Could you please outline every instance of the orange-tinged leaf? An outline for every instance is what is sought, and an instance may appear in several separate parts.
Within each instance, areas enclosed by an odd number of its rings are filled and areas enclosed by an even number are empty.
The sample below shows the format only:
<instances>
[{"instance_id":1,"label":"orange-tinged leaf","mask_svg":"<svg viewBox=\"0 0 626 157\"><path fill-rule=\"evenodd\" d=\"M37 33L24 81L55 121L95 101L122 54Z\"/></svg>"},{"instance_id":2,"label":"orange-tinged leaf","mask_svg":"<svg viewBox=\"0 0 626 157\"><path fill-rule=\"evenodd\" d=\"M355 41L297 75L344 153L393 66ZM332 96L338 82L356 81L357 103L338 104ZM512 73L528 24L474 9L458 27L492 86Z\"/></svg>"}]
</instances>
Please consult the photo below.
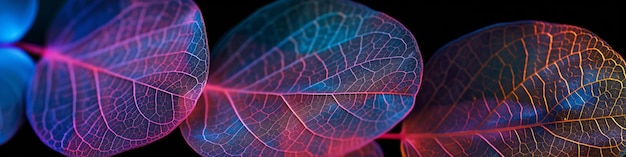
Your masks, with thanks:
<instances>
[{"instance_id":1,"label":"orange-tinged leaf","mask_svg":"<svg viewBox=\"0 0 626 157\"><path fill-rule=\"evenodd\" d=\"M402 134L403 138L402 147L404 155L409 156L618 156L626 147L626 84L625 63L621 56L604 41L590 31L575 26L535 21L522 21L493 25L464 36L441 48L425 66L423 83L417 96L415 108L403 123Z\"/></svg>"}]
</instances>

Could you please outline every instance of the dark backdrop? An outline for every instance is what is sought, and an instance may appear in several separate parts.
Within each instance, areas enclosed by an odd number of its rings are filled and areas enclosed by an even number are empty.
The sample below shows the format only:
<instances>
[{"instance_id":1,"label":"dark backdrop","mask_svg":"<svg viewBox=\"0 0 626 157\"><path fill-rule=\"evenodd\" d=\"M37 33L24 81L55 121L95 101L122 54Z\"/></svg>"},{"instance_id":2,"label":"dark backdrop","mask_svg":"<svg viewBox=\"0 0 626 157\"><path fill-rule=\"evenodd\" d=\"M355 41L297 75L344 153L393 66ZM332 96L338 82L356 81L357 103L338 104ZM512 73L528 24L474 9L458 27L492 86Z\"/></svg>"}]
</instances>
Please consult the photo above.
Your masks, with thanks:
<instances>
[{"instance_id":1,"label":"dark backdrop","mask_svg":"<svg viewBox=\"0 0 626 157\"><path fill-rule=\"evenodd\" d=\"M402 22L415 36L424 59L428 60L434 51L448 42L480 28L497 23L524 20L537 20L574 25L585 28L593 32L609 43L615 50L624 54L626 47L624 43L625 31L618 28L626 28L624 24L626 22L624 9L615 4L578 3L574 4L531 4L519 2L512 2L508 4L455 4L451 2L443 5L395 0L375 0L367 1L361 0L360 2L376 10L384 12ZM213 46L222 35L254 11L262 6L271 2L267 0L249 1L227 0L219 3L206 1L198 3L203 13L208 33L209 45ZM18 133L7 143L0 147L0 156L62 156L40 142L28 123L24 123ZM192 149L188 147L180 134L179 129L175 131L166 137L152 144L117 155L120 156L162 156L166 154L179 154L175 156L198 156ZM43 36L49 23L64 0L42 0L38 17L32 29L22 41L38 44L43 44ZM387 156L400 156L399 141L387 140L377 140ZM398 132L400 127L396 127L391 132Z\"/></svg>"}]
</instances>

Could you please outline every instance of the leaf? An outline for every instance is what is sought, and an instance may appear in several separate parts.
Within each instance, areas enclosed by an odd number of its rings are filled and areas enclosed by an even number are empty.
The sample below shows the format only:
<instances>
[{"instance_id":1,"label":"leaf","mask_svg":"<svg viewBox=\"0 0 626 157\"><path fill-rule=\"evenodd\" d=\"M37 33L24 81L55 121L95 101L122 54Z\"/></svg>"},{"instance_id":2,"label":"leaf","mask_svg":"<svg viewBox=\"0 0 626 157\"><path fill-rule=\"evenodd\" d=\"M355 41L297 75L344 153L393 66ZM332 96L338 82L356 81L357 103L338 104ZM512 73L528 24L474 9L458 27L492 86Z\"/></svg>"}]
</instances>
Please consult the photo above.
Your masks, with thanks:
<instances>
[{"instance_id":1,"label":"leaf","mask_svg":"<svg viewBox=\"0 0 626 157\"><path fill-rule=\"evenodd\" d=\"M2 0L0 3L0 20L2 23L0 26L0 44L5 43L12 43L17 41L21 39L28 31L32 25L36 17L38 4L38 0Z\"/></svg>"},{"instance_id":2,"label":"leaf","mask_svg":"<svg viewBox=\"0 0 626 157\"><path fill-rule=\"evenodd\" d=\"M625 61L608 44L590 31L575 26L535 21L521 21L493 25L464 36L441 48L425 66L424 83L416 99L418 105L403 123L402 133L405 138L402 143L404 153L408 156L618 156L620 151L626 149L626 108L624 91L625 73Z\"/></svg>"},{"instance_id":3,"label":"leaf","mask_svg":"<svg viewBox=\"0 0 626 157\"><path fill-rule=\"evenodd\" d=\"M161 1L143 0L102 0L94 1L70 0L64 6L51 27L45 54L38 64L33 84L28 97L27 112L28 118L36 133L43 142L53 149L68 156L111 156L128 150L146 145L169 134L190 114L206 82L207 75L208 57L205 28L200 11L192 0L165 0Z\"/></svg>"},{"instance_id":4,"label":"leaf","mask_svg":"<svg viewBox=\"0 0 626 157\"><path fill-rule=\"evenodd\" d=\"M199 103L185 123L181 124L181 131L189 145L198 153L204 156L340 156L371 142L378 136L388 131L409 113L412 108L421 78L422 60L415 40L410 32L396 20L384 14L370 9L363 5L344 0L305 0L284 0L272 3L258 10L232 30L221 40L212 52L211 74Z\"/></svg>"},{"instance_id":5,"label":"leaf","mask_svg":"<svg viewBox=\"0 0 626 157\"><path fill-rule=\"evenodd\" d=\"M0 48L0 75L0 100L0 145L2 145L8 141L17 131L21 127L24 108L24 101L27 87L33 76L35 69L35 64L25 53L25 52L17 48L9 47Z\"/></svg>"},{"instance_id":6,"label":"leaf","mask_svg":"<svg viewBox=\"0 0 626 157\"><path fill-rule=\"evenodd\" d=\"M343 156L346 157L384 157L383 151L382 150L379 145L375 142L372 142L364 146L345 155Z\"/></svg>"}]
</instances>

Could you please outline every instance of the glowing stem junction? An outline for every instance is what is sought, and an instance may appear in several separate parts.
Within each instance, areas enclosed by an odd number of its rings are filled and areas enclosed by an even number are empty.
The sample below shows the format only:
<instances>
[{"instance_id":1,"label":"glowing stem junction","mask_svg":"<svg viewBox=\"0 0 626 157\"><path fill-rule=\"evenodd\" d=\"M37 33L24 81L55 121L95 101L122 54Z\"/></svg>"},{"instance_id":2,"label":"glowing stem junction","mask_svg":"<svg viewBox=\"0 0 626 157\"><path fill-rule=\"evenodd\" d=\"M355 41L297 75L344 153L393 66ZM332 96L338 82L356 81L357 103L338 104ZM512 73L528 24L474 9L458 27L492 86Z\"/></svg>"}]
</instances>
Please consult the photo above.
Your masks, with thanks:
<instances>
[{"instance_id":1,"label":"glowing stem junction","mask_svg":"<svg viewBox=\"0 0 626 157\"><path fill-rule=\"evenodd\" d=\"M384 134L378 137L377 139L392 140L402 140L403 138L402 134L391 133L387 133L385 134Z\"/></svg>"},{"instance_id":2,"label":"glowing stem junction","mask_svg":"<svg viewBox=\"0 0 626 157\"><path fill-rule=\"evenodd\" d=\"M45 55L47 51L44 47L37 45L36 45L29 43L21 42L19 42L14 45L20 48L30 54L33 55L41 57Z\"/></svg>"}]
</instances>

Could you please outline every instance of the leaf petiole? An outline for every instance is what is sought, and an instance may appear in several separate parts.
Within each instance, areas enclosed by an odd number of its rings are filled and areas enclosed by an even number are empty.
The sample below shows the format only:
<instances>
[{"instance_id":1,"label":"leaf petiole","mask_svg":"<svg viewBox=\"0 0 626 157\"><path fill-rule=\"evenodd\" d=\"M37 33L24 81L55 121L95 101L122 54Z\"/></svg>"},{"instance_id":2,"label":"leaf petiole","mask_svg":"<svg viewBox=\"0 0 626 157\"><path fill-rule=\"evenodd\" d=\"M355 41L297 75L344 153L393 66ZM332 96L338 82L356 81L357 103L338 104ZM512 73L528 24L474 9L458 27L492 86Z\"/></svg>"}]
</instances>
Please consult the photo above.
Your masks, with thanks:
<instances>
[{"instance_id":1,"label":"leaf petiole","mask_svg":"<svg viewBox=\"0 0 626 157\"><path fill-rule=\"evenodd\" d=\"M41 57L44 56L47 50L44 47L37 45L29 43L21 42L19 42L15 44L15 46L20 48L28 53L32 55Z\"/></svg>"},{"instance_id":2,"label":"leaf petiole","mask_svg":"<svg viewBox=\"0 0 626 157\"><path fill-rule=\"evenodd\" d=\"M384 134L378 137L377 139L393 140L401 140L405 137L401 134L393 133L387 133L385 134Z\"/></svg>"}]
</instances>

